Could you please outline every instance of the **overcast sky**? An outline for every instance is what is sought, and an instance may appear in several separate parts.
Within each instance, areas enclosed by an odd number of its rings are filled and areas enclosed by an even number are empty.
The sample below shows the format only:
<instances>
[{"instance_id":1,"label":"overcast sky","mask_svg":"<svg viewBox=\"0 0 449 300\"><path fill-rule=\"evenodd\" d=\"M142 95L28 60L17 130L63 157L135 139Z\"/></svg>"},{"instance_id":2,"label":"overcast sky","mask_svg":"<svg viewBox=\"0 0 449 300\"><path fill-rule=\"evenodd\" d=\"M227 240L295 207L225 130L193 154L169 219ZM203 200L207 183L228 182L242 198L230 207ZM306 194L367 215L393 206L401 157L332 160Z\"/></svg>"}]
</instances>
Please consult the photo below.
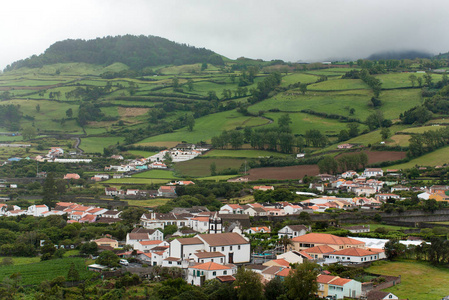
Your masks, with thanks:
<instances>
[{"instance_id":1,"label":"overcast sky","mask_svg":"<svg viewBox=\"0 0 449 300\"><path fill-rule=\"evenodd\" d=\"M98 37L130 34L159 36L181 43L207 48L232 59L242 56L267 60L280 59L287 61L318 61L336 58L362 58L383 50L424 50L436 54L449 51L449 37L447 33L449 26L449 1L445 0L304 0L256 0L252 1L230 0L217 1L211 0L127 0L3 0L0 9L0 69L17 60L26 58L34 54L41 54L54 42L66 39L92 39Z\"/></svg>"}]
</instances>

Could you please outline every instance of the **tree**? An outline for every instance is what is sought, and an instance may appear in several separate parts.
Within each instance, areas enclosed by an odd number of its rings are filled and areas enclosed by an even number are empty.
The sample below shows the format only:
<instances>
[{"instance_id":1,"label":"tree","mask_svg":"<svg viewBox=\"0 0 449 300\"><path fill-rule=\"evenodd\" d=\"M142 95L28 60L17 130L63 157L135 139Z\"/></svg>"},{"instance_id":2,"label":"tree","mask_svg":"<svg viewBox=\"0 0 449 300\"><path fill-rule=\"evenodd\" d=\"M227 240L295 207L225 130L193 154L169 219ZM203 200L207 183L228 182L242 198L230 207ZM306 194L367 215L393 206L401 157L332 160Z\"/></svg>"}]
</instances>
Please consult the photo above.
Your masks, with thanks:
<instances>
[{"instance_id":1,"label":"tree","mask_svg":"<svg viewBox=\"0 0 449 300\"><path fill-rule=\"evenodd\" d=\"M426 86L430 87L428 88L432 87L432 74L431 76L430 72L425 72L427 73L423 76L424 78L424 80L426 84Z\"/></svg>"},{"instance_id":2,"label":"tree","mask_svg":"<svg viewBox=\"0 0 449 300\"><path fill-rule=\"evenodd\" d=\"M211 176L215 176L217 173L216 174L217 169L216 164L217 163L213 162L210 164L210 168Z\"/></svg>"},{"instance_id":3,"label":"tree","mask_svg":"<svg viewBox=\"0 0 449 300\"><path fill-rule=\"evenodd\" d=\"M331 156L324 156L318 163L318 168L319 166L320 173L324 173L335 174L337 171L338 173L338 164L336 160Z\"/></svg>"},{"instance_id":4,"label":"tree","mask_svg":"<svg viewBox=\"0 0 449 300\"><path fill-rule=\"evenodd\" d=\"M43 199L42 204L44 204L48 206L49 207L53 207L53 200L57 200L57 187L54 178L54 174L55 173L52 172L48 173L43 185Z\"/></svg>"},{"instance_id":5,"label":"tree","mask_svg":"<svg viewBox=\"0 0 449 300\"><path fill-rule=\"evenodd\" d=\"M339 142L348 140L349 138L349 134L347 130L341 130L338 136L338 140Z\"/></svg>"},{"instance_id":6,"label":"tree","mask_svg":"<svg viewBox=\"0 0 449 300\"><path fill-rule=\"evenodd\" d=\"M177 77L173 77L172 82L173 88L175 89L179 87L179 79Z\"/></svg>"},{"instance_id":7,"label":"tree","mask_svg":"<svg viewBox=\"0 0 449 300\"><path fill-rule=\"evenodd\" d=\"M390 133L390 132L389 128L383 127L380 132L382 139L385 140L389 137Z\"/></svg>"},{"instance_id":8,"label":"tree","mask_svg":"<svg viewBox=\"0 0 449 300\"><path fill-rule=\"evenodd\" d=\"M190 78L187 82L188 90L191 91L194 89L194 81L191 79Z\"/></svg>"},{"instance_id":9,"label":"tree","mask_svg":"<svg viewBox=\"0 0 449 300\"><path fill-rule=\"evenodd\" d=\"M263 299L263 285L261 281L260 275L250 270L245 269L244 267L240 267L237 271L235 278L234 286L236 290L238 299L241 300L254 300Z\"/></svg>"},{"instance_id":10,"label":"tree","mask_svg":"<svg viewBox=\"0 0 449 300\"><path fill-rule=\"evenodd\" d=\"M80 248L80 253L84 254L97 255L98 253L98 247L97 243L93 242L89 242L82 244Z\"/></svg>"},{"instance_id":11,"label":"tree","mask_svg":"<svg viewBox=\"0 0 449 300\"><path fill-rule=\"evenodd\" d=\"M46 260L50 259L53 254L55 253L56 249L54 244L50 241L46 240L40 251L42 255L41 258L41 260Z\"/></svg>"},{"instance_id":12,"label":"tree","mask_svg":"<svg viewBox=\"0 0 449 300\"><path fill-rule=\"evenodd\" d=\"M355 137L359 135L359 124L354 122L347 124L349 137Z\"/></svg>"},{"instance_id":13,"label":"tree","mask_svg":"<svg viewBox=\"0 0 449 300\"><path fill-rule=\"evenodd\" d=\"M293 244L292 240L287 236L289 235L283 235L279 240L279 244L283 246L284 252L287 252L289 247L289 246L293 246Z\"/></svg>"},{"instance_id":14,"label":"tree","mask_svg":"<svg viewBox=\"0 0 449 300\"><path fill-rule=\"evenodd\" d=\"M188 131L192 132L195 125L195 121L194 116L190 114L186 118L186 122L188 129Z\"/></svg>"},{"instance_id":15,"label":"tree","mask_svg":"<svg viewBox=\"0 0 449 300\"><path fill-rule=\"evenodd\" d=\"M422 77L418 77L417 79L419 87L422 87L423 81Z\"/></svg>"},{"instance_id":16,"label":"tree","mask_svg":"<svg viewBox=\"0 0 449 300\"><path fill-rule=\"evenodd\" d=\"M290 125L292 122L292 121L289 114L287 113L285 114L283 114L278 120L278 125L280 129L281 130L285 132L287 128L288 130L290 126Z\"/></svg>"},{"instance_id":17,"label":"tree","mask_svg":"<svg viewBox=\"0 0 449 300\"><path fill-rule=\"evenodd\" d=\"M264 295L266 300L274 300L279 299L278 297L285 294L286 290L283 281L279 278L281 277L274 277L273 279L268 282L265 286L264 291Z\"/></svg>"},{"instance_id":18,"label":"tree","mask_svg":"<svg viewBox=\"0 0 449 300\"><path fill-rule=\"evenodd\" d=\"M115 253L109 250L108 250L101 252L99 256L96 260L96 263L102 265L110 267L117 267L120 259L119 258Z\"/></svg>"},{"instance_id":19,"label":"tree","mask_svg":"<svg viewBox=\"0 0 449 300\"><path fill-rule=\"evenodd\" d=\"M300 90L303 95L307 92L307 84L301 84L299 87Z\"/></svg>"},{"instance_id":20,"label":"tree","mask_svg":"<svg viewBox=\"0 0 449 300\"><path fill-rule=\"evenodd\" d=\"M39 114L40 110L40 106L38 103L35 108L36 108L36 112L38 112Z\"/></svg>"},{"instance_id":21,"label":"tree","mask_svg":"<svg viewBox=\"0 0 449 300\"><path fill-rule=\"evenodd\" d=\"M295 264L292 270L289 274L285 279L285 285L287 289L287 294L291 299L304 300L315 299L314 296L318 290L318 285L316 279L319 273L319 265L306 260L301 264Z\"/></svg>"},{"instance_id":22,"label":"tree","mask_svg":"<svg viewBox=\"0 0 449 300\"><path fill-rule=\"evenodd\" d=\"M72 108L70 108L66 110L66 115L68 118L72 118L73 114L73 112Z\"/></svg>"},{"instance_id":23,"label":"tree","mask_svg":"<svg viewBox=\"0 0 449 300\"><path fill-rule=\"evenodd\" d=\"M410 82L411 80L412 87L414 87L417 80L417 76L415 74L411 74L409 77Z\"/></svg>"},{"instance_id":24,"label":"tree","mask_svg":"<svg viewBox=\"0 0 449 300\"><path fill-rule=\"evenodd\" d=\"M142 207L128 207L127 209L123 210L120 216L120 217L123 221L124 224L129 225L134 225L137 223L139 223L140 219L143 214L148 212L149 211Z\"/></svg>"},{"instance_id":25,"label":"tree","mask_svg":"<svg viewBox=\"0 0 449 300\"><path fill-rule=\"evenodd\" d=\"M31 126L28 126L23 129L22 134L24 140L30 140L35 138L37 133L36 128Z\"/></svg>"},{"instance_id":26,"label":"tree","mask_svg":"<svg viewBox=\"0 0 449 300\"><path fill-rule=\"evenodd\" d=\"M79 281L80 279L79 271L75 268L75 264L72 262L68 271L67 276L67 280L70 281Z\"/></svg>"}]
</instances>

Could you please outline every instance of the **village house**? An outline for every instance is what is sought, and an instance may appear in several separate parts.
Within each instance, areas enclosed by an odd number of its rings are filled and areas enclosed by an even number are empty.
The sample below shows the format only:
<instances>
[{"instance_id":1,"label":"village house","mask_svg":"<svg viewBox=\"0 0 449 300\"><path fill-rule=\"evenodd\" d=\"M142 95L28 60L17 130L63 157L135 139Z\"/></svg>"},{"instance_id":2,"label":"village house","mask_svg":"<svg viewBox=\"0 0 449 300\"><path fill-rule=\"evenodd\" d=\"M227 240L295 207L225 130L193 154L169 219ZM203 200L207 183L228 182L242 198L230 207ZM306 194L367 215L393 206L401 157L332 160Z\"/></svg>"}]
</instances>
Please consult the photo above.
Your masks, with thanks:
<instances>
[{"instance_id":1,"label":"village house","mask_svg":"<svg viewBox=\"0 0 449 300\"><path fill-rule=\"evenodd\" d=\"M243 214L244 210L242 206L238 204L227 204L221 207L219 212L222 214Z\"/></svg>"},{"instance_id":2,"label":"village house","mask_svg":"<svg viewBox=\"0 0 449 300\"><path fill-rule=\"evenodd\" d=\"M167 213L169 214L156 213L152 212L152 213L142 215L140 221L140 225L147 229L153 229L160 228L164 229L168 225L175 225L179 228L189 225L189 218L194 217L191 215L181 214Z\"/></svg>"},{"instance_id":3,"label":"village house","mask_svg":"<svg viewBox=\"0 0 449 300\"><path fill-rule=\"evenodd\" d=\"M93 240L98 246L108 246L114 248L118 248L118 241L113 239L107 238L99 238L101 239Z\"/></svg>"},{"instance_id":4,"label":"village house","mask_svg":"<svg viewBox=\"0 0 449 300\"><path fill-rule=\"evenodd\" d=\"M381 194L377 194L375 195L375 199L382 202L386 202L389 199L400 200L400 196L395 194L387 193L383 193Z\"/></svg>"},{"instance_id":5,"label":"village house","mask_svg":"<svg viewBox=\"0 0 449 300\"><path fill-rule=\"evenodd\" d=\"M238 268L234 265L223 265L212 262L206 262L208 263L194 265L188 268L188 275L187 282L193 285L202 286L206 280L210 280L224 276L231 276L235 274Z\"/></svg>"},{"instance_id":6,"label":"village house","mask_svg":"<svg viewBox=\"0 0 449 300\"><path fill-rule=\"evenodd\" d=\"M151 241L158 240L162 241L164 237L162 232L160 230L156 229L135 228L129 233L127 233L126 240L126 244L134 247L135 244L139 242L146 241Z\"/></svg>"},{"instance_id":7,"label":"village house","mask_svg":"<svg viewBox=\"0 0 449 300\"><path fill-rule=\"evenodd\" d=\"M38 217L43 216L44 211L45 212L48 212L49 210L48 206L44 205L32 205L28 207L27 211L27 215L32 215L30 216Z\"/></svg>"},{"instance_id":8,"label":"village house","mask_svg":"<svg viewBox=\"0 0 449 300\"><path fill-rule=\"evenodd\" d=\"M374 177L382 177L383 175L383 170L380 168L366 168L363 173L362 175L367 178Z\"/></svg>"},{"instance_id":9,"label":"village house","mask_svg":"<svg viewBox=\"0 0 449 300\"><path fill-rule=\"evenodd\" d=\"M336 262L344 264L358 264L366 262L375 261L379 260L379 253L373 251L367 250L360 248L346 248L348 249L339 250L329 254L325 262L326 264L330 263L334 263Z\"/></svg>"},{"instance_id":10,"label":"village house","mask_svg":"<svg viewBox=\"0 0 449 300\"><path fill-rule=\"evenodd\" d=\"M200 234L192 238L182 238L174 240L170 243L170 257L175 257L183 259L189 259L191 255L199 251L220 252L225 255L225 263L246 263L250 261L250 245L249 241L238 233L218 233L214 234Z\"/></svg>"},{"instance_id":11,"label":"village house","mask_svg":"<svg viewBox=\"0 0 449 300\"><path fill-rule=\"evenodd\" d=\"M362 290L362 286L360 282L350 279L346 279L338 277L340 276L324 275L320 274L317 278L318 288L318 296L324 298L330 296L335 298L332 299L355 298L360 298Z\"/></svg>"},{"instance_id":12,"label":"village house","mask_svg":"<svg viewBox=\"0 0 449 300\"><path fill-rule=\"evenodd\" d=\"M289 239L293 239L292 238L304 235L311 229L304 225L287 225L278 231L278 236L280 240L283 236L287 236Z\"/></svg>"},{"instance_id":13,"label":"village house","mask_svg":"<svg viewBox=\"0 0 449 300\"><path fill-rule=\"evenodd\" d=\"M271 231L270 227L264 226L260 226L262 227L250 227L249 229L245 230L243 231L248 234L265 233L271 233Z\"/></svg>"},{"instance_id":14,"label":"village house","mask_svg":"<svg viewBox=\"0 0 449 300\"><path fill-rule=\"evenodd\" d=\"M320 260L324 259L325 256L328 256L328 254L332 253L336 250L335 249L327 245L319 245L321 246L316 246L303 250L302 252L306 253L316 260Z\"/></svg>"},{"instance_id":15,"label":"village house","mask_svg":"<svg viewBox=\"0 0 449 300\"><path fill-rule=\"evenodd\" d=\"M105 187L105 195L110 196L118 196L119 194L119 190L116 189L118 188L112 187Z\"/></svg>"},{"instance_id":16,"label":"village house","mask_svg":"<svg viewBox=\"0 0 449 300\"><path fill-rule=\"evenodd\" d=\"M176 187L174 186L160 186L157 192L157 196L162 197L172 198L177 196L176 191Z\"/></svg>"},{"instance_id":17,"label":"village house","mask_svg":"<svg viewBox=\"0 0 449 300\"><path fill-rule=\"evenodd\" d=\"M153 249L157 247L164 246L169 246L168 242L160 240L146 240L142 241L136 242L133 244L133 249L136 250L141 251L145 253L148 253Z\"/></svg>"},{"instance_id":18,"label":"village house","mask_svg":"<svg viewBox=\"0 0 449 300\"><path fill-rule=\"evenodd\" d=\"M219 252L212 252L201 251L194 253L190 256L190 260L199 263L215 262L217 263L224 264L226 256L223 253Z\"/></svg>"},{"instance_id":19,"label":"village house","mask_svg":"<svg viewBox=\"0 0 449 300\"><path fill-rule=\"evenodd\" d=\"M75 180L80 179L80 176L78 174L74 173L69 173L65 175L63 179L67 180L71 180L71 179Z\"/></svg>"},{"instance_id":20,"label":"village house","mask_svg":"<svg viewBox=\"0 0 449 300\"><path fill-rule=\"evenodd\" d=\"M274 187L272 186L254 186L253 189L255 191L263 191L274 190Z\"/></svg>"},{"instance_id":21,"label":"village house","mask_svg":"<svg viewBox=\"0 0 449 300\"><path fill-rule=\"evenodd\" d=\"M353 247L365 249L365 243L352 238L335 236L336 235L321 233L309 233L304 235L295 237L292 240L293 246L292 248L297 251L300 251L317 246L324 245L330 246L336 250L340 250Z\"/></svg>"}]
</instances>

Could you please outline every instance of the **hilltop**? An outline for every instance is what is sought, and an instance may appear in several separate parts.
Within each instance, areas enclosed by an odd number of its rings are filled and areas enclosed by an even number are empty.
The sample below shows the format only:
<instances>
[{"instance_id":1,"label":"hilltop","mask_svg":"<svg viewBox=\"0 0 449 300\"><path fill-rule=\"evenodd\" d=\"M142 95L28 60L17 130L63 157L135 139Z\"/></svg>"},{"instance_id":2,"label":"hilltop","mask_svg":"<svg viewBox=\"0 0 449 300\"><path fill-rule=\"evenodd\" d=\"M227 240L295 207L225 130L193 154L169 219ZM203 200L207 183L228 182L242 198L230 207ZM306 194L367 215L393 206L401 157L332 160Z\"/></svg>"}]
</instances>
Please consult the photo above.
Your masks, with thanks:
<instances>
[{"instance_id":1,"label":"hilltop","mask_svg":"<svg viewBox=\"0 0 449 300\"><path fill-rule=\"evenodd\" d=\"M179 65L203 62L220 63L221 57L212 51L207 49L190 46L173 42L161 37L153 36L140 36L124 35L126 36L105 37L92 40L70 39L57 42L50 46L43 54L14 62L6 68L6 71L12 70L24 67L33 68L39 68L49 64L66 63L86 63L100 65L108 65L119 62L125 64L132 69L140 70L146 67L162 65Z\"/></svg>"}]
</instances>

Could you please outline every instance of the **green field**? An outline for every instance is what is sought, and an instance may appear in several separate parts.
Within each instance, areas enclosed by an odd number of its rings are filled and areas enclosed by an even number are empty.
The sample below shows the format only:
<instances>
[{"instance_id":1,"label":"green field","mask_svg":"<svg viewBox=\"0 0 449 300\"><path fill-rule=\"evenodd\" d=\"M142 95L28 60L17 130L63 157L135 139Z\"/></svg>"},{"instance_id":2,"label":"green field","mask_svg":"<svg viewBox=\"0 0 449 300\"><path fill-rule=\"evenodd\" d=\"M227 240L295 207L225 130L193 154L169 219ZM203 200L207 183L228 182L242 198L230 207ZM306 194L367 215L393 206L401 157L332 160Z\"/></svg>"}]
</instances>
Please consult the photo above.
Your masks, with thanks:
<instances>
[{"instance_id":1,"label":"green field","mask_svg":"<svg viewBox=\"0 0 449 300\"><path fill-rule=\"evenodd\" d=\"M319 77L314 75L310 75L301 73L294 73L286 76L283 76L281 86L287 86L291 84L294 84L299 82L303 84L314 83Z\"/></svg>"},{"instance_id":2,"label":"green field","mask_svg":"<svg viewBox=\"0 0 449 300\"><path fill-rule=\"evenodd\" d=\"M51 280L58 276L62 276L66 277L71 263L73 262L80 275L80 279L89 279L94 273L87 271L84 258L64 258L62 259L56 259L39 262L33 262L21 264L5 266L0 266L0 278L4 278L14 273L20 273L22 278L22 285L36 285L45 280Z\"/></svg>"},{"instance_id":3,"label":"green field","mask_svg":"<svg viewBox=\"0 0 449 300\"><path fill-rule=\"evenodd\" d=\"M150 207L154 207L163 205L167 203L170 199L162 198L155 198L157 199L138 200L125 200L129 203L127 204L133 206Z\"/></svg>"},{"instance_id":4,"label":"green field","mask_svg":"<svg viewBox=\"0 0 449 300\"><path fill-rule=\"evenodd\" d=\"M419 127L414 127L405 129L400 132L409 133L416 133L421 134L425 132L426 131L433 131L446 128L445 126L423 126Z\"/></svg>"},{"instance_id":5,"label":"green field","mask_svg":"<svg viewBox=\"0 0 449 300\"><path fill-rule=\"evenodd\" d=\"M155 154L157 154L157 152L144 151L136 150L129 150L125 153L129 153L139 157L147 158Z\"/></svg>"},{"instance_id":6,"label":"green field","mask_svg":"<svg viewBox=\"0 0 449 300\"><path fill-rule=\"evenodd\" d=\"M215 163L218 172L228 168L232 168L239 169L241 165L245 163L245 159L237 159L215 158L206 158L202 159L198 159L182 162L177 163L175 166L175 170L180 174L184 176L197 177L210 177L210 164Z\"/></svg>"},{"instance_id":7,"label":"green field","mask_svg":"<svg viewBox=\"0 0 449 300\"><path fill-rule=\"evenodd\" d=\"M276 152L261 150L221 150L215 149L217 150L212 150L203 155L205 157L224 157L247 158L254 158L271 156L276 157L286 157L291 155Z\"/></svg>"},{"instance_id":8,"label":"green field","mask_svg":"<svg viewBox=\"0 0 449 300\"><path fill-rule=\"evenodd\" d=\"M447 146L426 154L420 157L413 159L406 163L395 165L388 167L390 169L405 169L412 168L416 166L432 166L448 164L449 162L449 146Z\"/></svg>"},{"instance_id":9,"label":"green field","mask_svg":"<svg viewBox=\"0 0 449 300\"><path fill-rule=\"evenodd\" d=\"M196 143L202 141L209 141L214 136L220 135L223 130L230 130L238 127L262 125L268 123L268 120L262 118L247 116L245 116L235 111L227 111L209 115L196 119L194 128L191 132L186 128L180 129L172 133L164 134L142 140L137 144L156 142L162 142L166 141L179 142L184 141L192 143Z\"/></svg>"},{"instance_id":10,"label":"green field","mask_svg":"<svg viewBox=\"0 0 449 300\"><path fill-rule=\"evenodd\" d=\"M132 177L130 178L123 178L111 179L104 181L100 182L103 184L152 184L164 184L171 181L168 179L158 179L140 178L136 178Z\"/></svg>"},{"instance_id":11,"label":"green field","mask_svg":"<svg viewBox=\"0 0 449 300\"><path fill-rule=\"evenodd\" d=\"M308 90L312 91L316 90L317 91L337 91L342 90L367 89L368 87L362 80L358 79L331 79L333 80L329 80L321 82L308 85Z\"/></svg>"},{"instance_id":12,"label":"green field","mask_svg":"<svg viewBox=\"0 0 449 300\"><path fill-rule=\"evenodd\" d=\"M124 141L124 137L89 137L87 138L83 138L82 137L81 142L79 147L83 150L88 153L103 153L103 149L106 148L111 145L117 144L117 142L121 142L120 143Z\"/></svg>"},{"instance_id":13,"label":"green field","mask_svg":"<svg viewBox=\"0 0 449 300\"><path fill-rule=\"evenodd\" d=\"M376 262L366 270L371 273L393 276L397 276L401 275L401 283L384 290L385 291L393 293L401 299L412 299L429 300L440 299L448 295L449 295L449 269L446 267L435 267L426 262L408 261L387 262L384 261L380 262Z\"/></svg>"},{"instance_id":14,"label":"green field","mask_svg":"<svg viewBox=\"0 0 449 300\"><path fill-rule=\"evenodd\" d=\"M154 169L156 170L152 170L146 171L132 175L133 178L138 178L157 179L179 179L179 177L175 176L172 171L164 170L160 170Z\"/></svg>"}]
</instances>

